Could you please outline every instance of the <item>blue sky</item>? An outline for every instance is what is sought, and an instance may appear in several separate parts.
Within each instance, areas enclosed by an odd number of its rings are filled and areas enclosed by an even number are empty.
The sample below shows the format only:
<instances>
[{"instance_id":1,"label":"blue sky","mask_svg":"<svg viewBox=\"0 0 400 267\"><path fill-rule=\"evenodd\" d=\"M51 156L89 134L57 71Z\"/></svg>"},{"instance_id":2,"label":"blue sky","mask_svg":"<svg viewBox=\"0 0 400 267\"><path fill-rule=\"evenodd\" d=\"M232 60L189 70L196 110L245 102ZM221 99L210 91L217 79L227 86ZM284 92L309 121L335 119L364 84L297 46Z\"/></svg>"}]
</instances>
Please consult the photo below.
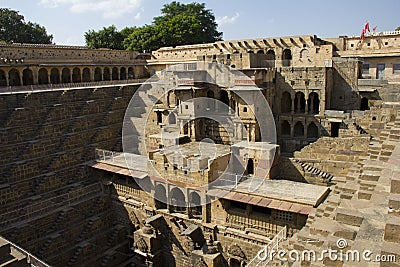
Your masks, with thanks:
<instances>
[{"instance_id":1,"label":"blue sky","mask_svg":"<svg viewBox=\"0 0 400 267\"><path fill-rule=\"evenodd\" d=\"M371 27L378 26L378 31L393 30L400 25L399 13L400 7L400 0L361 1L357 0L337 0L333 1L299 0L274 1L264 0L243 1L235 0L227 1L217 0L197 1L206 3L206 7L213 11L219 23L219 30L224 32L224 40L296 35L309 34L315 34L321 37L336 37L340 35L359 35L363 26L368 19ZM119 29L128 26L139 26L151 23L153 17L160 15L160 10L163 5L172 1L138 0L0 0L0 7L7 7L18 11L25 16L25 20L39 23L47 29L54 37L53 41L57 44L84 45L84 33L91 29L97 30L113 24ZM188 3L193 1L179 1L183 3Z\"/></svg>"}]
</instances>

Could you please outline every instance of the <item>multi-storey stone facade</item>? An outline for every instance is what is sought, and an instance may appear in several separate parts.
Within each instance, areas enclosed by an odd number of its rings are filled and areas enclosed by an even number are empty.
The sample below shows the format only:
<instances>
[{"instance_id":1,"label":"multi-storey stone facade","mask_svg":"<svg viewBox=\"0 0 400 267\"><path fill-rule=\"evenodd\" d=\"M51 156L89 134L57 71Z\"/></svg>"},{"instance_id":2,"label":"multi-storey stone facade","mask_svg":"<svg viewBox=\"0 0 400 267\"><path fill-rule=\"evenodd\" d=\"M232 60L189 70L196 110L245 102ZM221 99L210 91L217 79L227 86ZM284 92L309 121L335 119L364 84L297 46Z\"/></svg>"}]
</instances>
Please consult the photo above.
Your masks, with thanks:
<instances>
[{"instance_id":1,"label":"multi-storey stone facade","mask_svg":"<svg viewBox=\"0 0 400 267\"><path fill-rule=\"evenodd\" d=\"M253 257L277 235L284 233L287 240L280 244L281 248L302 250L335 248L337 238L346 238L349 249L370 249L374 254L395 255L399 258L399 190L397 174L400 133L399 104L400 32L375 33L363 40L358 37L320 38L311 35L230 41L159 49L148 56L134 52L40 45L0 45L0 135L1 141L0 234L49 264L59 266L141 266L241 266L256 264ZM171 73L177 76L174 86L165 95L151 95L150 91L141 94L141 100L155 105L144 109L149 115L130 118L137 128L134 149L123 155L121 137L124 114L133 95L151 74L169 78ZM195 74L199 67L215 62L240 71L247 77L226 85L189 79L182 71L171 72L169 67L182 62L184 70ZM240 87L242 94L252 95L247 86L256 87L271 109L277 136L276 143L262 142L257 103L245 103L235 88ZM235 187L201 188L204 184L213 182L229 163L231 156L233 160L246 159L244 173L235 179ZM204 118L190 119L202 108L225 119L218 123ZM3 242L1 257L17 258L20 252L10 251L8 242ZM321 263L307 262L302 264L352 264L347 262L330 262L326 256ZM210 75L216 80L224 80L217 67ZM249 190L251 181L259 181L261 185L256 191ZM210 104L194 102L199 97L211 99ZM201 144L207 152L217 149L215 154L201 152ZM217 144L200 143L205 138ZM126 164L125 157L131 160L133 167ZM229 117L234 125L224 125ZM267 166L270 171L258 172ZM394 264L381 262L382 267Z\"/></svg>"}]
</instances>

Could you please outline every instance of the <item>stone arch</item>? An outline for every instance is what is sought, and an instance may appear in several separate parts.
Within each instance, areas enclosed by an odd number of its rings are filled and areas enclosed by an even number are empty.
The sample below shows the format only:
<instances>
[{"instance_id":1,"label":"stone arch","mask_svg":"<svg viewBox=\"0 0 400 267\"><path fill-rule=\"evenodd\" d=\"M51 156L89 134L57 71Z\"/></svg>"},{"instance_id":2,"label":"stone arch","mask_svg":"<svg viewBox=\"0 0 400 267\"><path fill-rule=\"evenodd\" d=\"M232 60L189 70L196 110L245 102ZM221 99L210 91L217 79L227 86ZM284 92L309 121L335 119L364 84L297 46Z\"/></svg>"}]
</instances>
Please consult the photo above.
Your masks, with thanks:
<instances>
[{"instance_id":1,"label":"stone arch","mask_svg":"<svg viewBox=\"0 0 400 267\"><path fill-rule=\"evenodd\" d=\"M286 120L285 120L281 122L281 135L286 136L290 136L291 134L291 128L290 123Z\"/></svg>"},{"instance_id":2,"label":"stone arch","mask_svg":"<svg viewBox=\"0 0 400 267\"><path fill-rule=\"evenodd\" d=\"M295 102L294 100L295 108L295 112L298 113L304 113L306 105L305 96L303 92L297 92L295 95Z\"/></svg>"},{"instance_id":3,"label":"stone arch","mask_svg":"<svg viewBox=\"0 0 400 267\"><path fill-rule=\"evenodd\" d=\"M60 73L58 69L56 68L52 68L50 74L50 82L53 84L59 84L60 82Z\"/></svg>"},{"instance_id":4,"label":"stone arch","mask_svg":"<svg viewBox=\"0 0 400 267\"><path fill-rule=\"evenodd\" d=\"M9 71L9 85L12 86L19 86L21 85L20 74L18 70L14 68Z\"/></svg>"},{"instance_id":5,"label":"stone arch","mask_svg":"<svg viewBox=\"0 0 400 267\"><path fill-rule=\"evenodd\" d=\"M119 78L118 69L117 67L113 67L112 70L112 78L111 76L112 80L118 80Z\"/></svg>"},{"instance_id":6,"label":"stone arch","mask_svg":"<svg viewBox=\"0 0 400 267\"><path fill-rule=\"evenodd\" d=\"M82 74L82 81L85 82L90 82L91 80L91 76L90 69L86 67L86 68L83 69Z\"/></svg>"},{"instance_id":7,"label":"stone arch","mask_svg":"<svg viewBox=\"0 0 400 267\"><path fill-rule=\"evenodd\" d=\"M309 53L308 49L302 49L300 52L300 59L305 59L309 58Z\"/></svg>"},{"instance_id":8,"label":"stone arch","mask_svg":"<svg viewBox=\"0 0 400 267\"><path fill-rule=\"evenodd\" d=\"M292 55L291 50L289 49L284 49L282 55L282 65L285 66L289 66L291 65Z\"/></svg>"},{"instance_id":9,"label":"stone arch","mask_svg":"<svg viewBox=\"0 0 400 267\"><path fill-rule=\"evenodd\" d=\"M308 101L308 112L312 114L318 114L319 112L319 110L320 102L318 93L314 92L313 92L309 94Z\"/></svg>"},{"instance_id":10,"label":"stone arch","mask_svg":"<svg viewBox=\"0 0 400 267\"><path fill-rule=\"evenodd\" d=\"M304 126L302 122L298 121L294 126L294 137L304 137Z\"/></svg>"},{"instance_id":11,"label":"stone arch","mask_svg":"<svg viewBox=\"0 0 400 267\"><path fill-rule=\"evenodd\" d=\"M179 212L181 213L186 211L186 201L185 196L181 189L177 187L175 187L171 190L170 195L170 208L172 212Z\"/></svg>"},{"instance_id":12,"label":"stone arch","mask_svg":"<svg viewBox=\"0 0 400 267\"><path fill-rule=\"evenodd\" d=\"M229 261L229 267L240 267L242 266L240 260L235 258L230 258Z\"/></svg>"},{"instance_id":13,"label":"stone arch","mask_svg":"<svg viewBox=\"0 0 400 267\"><path fill-rule=\"evenodd\" d=\"M79 68L75 67L73 70L72 75L72 81L73 83L77 83L81 82L81 70Z\"/></svg>"},{"instance_id":14,"label":"stone arch","mask_svg":"<svg viewBox=\"0 0 400 267\"><path fill-rule=\"evenodd\" d=\"M126 69L125 67L121 67L120 70L120 80L126 80L127 78Z\"/></svg>"},{"instance_id":15,"label":"stone arch","mask_svg":"<svg viewBox=\"0 0 400 267\"><path fill-rule=\"evenodd\" d=\"M158 184L155 188L155 197L154 195L155 207L157 209L166 209L167 207L167 200L166 191L165 187L161 184Z\"/></svg>"},{"instance_id":16,"label":"stone arch","mask_svg":"<svg viewBox=\"0 0 400 267\"><path fill-rule=\"evenodd\" d=\"M367 97L364 97L361 99L360 110L363 111L371 109L369 107L369 101Z\"/></svg>"},{"instance_id":17,"label":"stone arch","mask_svg":"<svg viewBox=\"0 0 400 267\"><path fill-rule=\"evenodd\" d=\"M49 83L48 76L48 72L46 68L41 68L40 70L39 68L38 77L38 84L47 84Z\"/></svg>"},{"instance_id":18,"label":"stone arch","mask_svg":"<svg viewBox=\"0 0 400 267\"><path fill-rule=\"evenodd\" d=\"M319 131L317 125L313 122L312 122L308 125L307 130L307 138L318 138L319 134Z\"/></svg>"},{"instance_id":19,"label":"stone arch","mask_svg":"<svg viewBox=\"0 0 400 267\"><path fill-rule=\"evenodd\" d=\"M271 49L267 51L266 55L266 59L268 67L275 67L275 62L276 58L275 51Z\"/></svg>"},{"instance_id":20,"label":"stone arch","mask_svg":"<svg viewBox=\"0 0 400 267\"><path fill-rule=\"evenodd\" d=\"M23 70L23 85L33 85L34 81L33 83L33 73L31 69L27 68Z\"/></svg>"},{"instance_id":21,"label":"stone arch","mask_svg":"<svg viewBox=\"0 0 400 267\"><path fill-rule=\"evenodd\" d=\"M107 67L106 66L103 70L103 80L105 81L109 81L111 78L110 69Z\"/></svg>"},{"instance_id":22,"label":"stone arch","mask_svg":"<svg viewBox=\"0 0 400 267\"><path fill-rule=\"evenodd\" d=\"M97 67L96 67L94 71L94 80L95 82L102 81L102 73L101 68Z\"/></svg>"},{"instance_id":23,"label":"stone arch","mask_svg":"<svg viewBox=\"0 0 400 267\"><path fill-rule=\"evenodd\" d=\"M6 75L5 71L0 69L0 86L7 86L7 82Z\"/></svg>"},{"instance_id":24,"label":"stone arch","mask_svg":"<svg viewBox=\"0 0 400 267\"><path fill-rule=\"evenodd\" d=\"M282 93L281 100L281 113L290 113L291 111L292 105L292 101L291 94L288 92L286 91Z\"/></svg>"},{"instance_id":25,"label":"stone arch","mask_svg":"<svg viewBox=\"0 0 400 267\"><path fill-rule=\"evenodd\" d=\"M259 50L258 49L257 54L265 54L264 50Z\"/></svg>"},{"instance_id":26,"label":"stone arch","mask_svg":"<svg viewBox=\"0 0 400 267\"><path fill-rule=\"evenodd\" d=\"M134 79L135 78L134 71L133 67L129 67L128 70L128 79Z\"/></svg>"},{"instance_id":27,"label":"stone arch","mask_svg":"<svg viewBox=\"0 0 400 267\"><path fill-rule=\"evenodd\" d=\"M62 83L70 83L71 81L71 73L69 68L63 68L62 71Z\"/></svg>"},{"instance_id":28,"label":"stone arch","mask_svg":"<svg viewBox=\"0 0 400 267\"><path fill-rule=\"evenodd\" d=\"M191 214L194 216L202 216L202 212L201 199L200 195L196 192L191 192L189 196L189 201L191 210Z\"/></svg>"}]
</instances>

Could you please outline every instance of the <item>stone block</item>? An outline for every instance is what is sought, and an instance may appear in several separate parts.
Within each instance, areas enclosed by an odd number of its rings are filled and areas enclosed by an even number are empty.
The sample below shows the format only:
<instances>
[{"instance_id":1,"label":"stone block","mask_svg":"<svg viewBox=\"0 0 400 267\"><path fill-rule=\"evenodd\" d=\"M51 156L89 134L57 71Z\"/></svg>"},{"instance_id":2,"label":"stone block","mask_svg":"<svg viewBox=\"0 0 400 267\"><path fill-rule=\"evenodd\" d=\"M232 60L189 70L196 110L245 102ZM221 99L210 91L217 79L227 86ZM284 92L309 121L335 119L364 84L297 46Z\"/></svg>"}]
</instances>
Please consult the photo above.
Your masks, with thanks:
<instances>
[{"instance_id":1,"label":"stone block","mask_svg":"<svg viewBox=\"0 0 400 267\"><path fill-rule=\"evenodd\" d=\"M400 243L400 221L398 217L397 216L389 215L389 218L386 223L385 229L384 240L390 242Z\"/></svg>"},{"instance_id":2,"label":"stone block","mask_svg":"<svg viewBox=\"0 0 400 267\"><path fill-rule=\"evenodd\" d=\"M355 210L350 210L342 208L338 208L336 214L336 221L346 224L350 225L357 226L359 227L362 223L363 219L363 215L359 212Z\"/></svg>"}]
</instances>

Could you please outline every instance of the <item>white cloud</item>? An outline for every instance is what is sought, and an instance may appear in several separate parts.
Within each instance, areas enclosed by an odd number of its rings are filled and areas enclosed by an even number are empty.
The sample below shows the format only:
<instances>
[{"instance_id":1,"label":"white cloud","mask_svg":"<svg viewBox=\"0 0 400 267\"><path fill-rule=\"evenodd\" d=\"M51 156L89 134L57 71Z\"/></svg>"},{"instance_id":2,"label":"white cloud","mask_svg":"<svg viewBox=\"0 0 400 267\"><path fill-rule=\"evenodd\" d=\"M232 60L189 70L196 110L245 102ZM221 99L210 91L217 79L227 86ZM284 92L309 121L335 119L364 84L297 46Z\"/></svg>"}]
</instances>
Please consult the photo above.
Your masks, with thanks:
<instances>
[{"instance_id":1,"label":"white cloud","mask_svg":"<svg viewBox=\"0 0 400 267\"><path fill-rule=\"evenodd\" d=\"M142 7L140 12L137 13L134 17L135 20L140 20L142 15L143 12L144 14L144 8Z\"/></svg>"},{"instance_id":2,"label":"white cloud","mask_svg":"<svg viewBox=\"0 0 400 267\"><path fill-rule=\"evenodd\" d=\"M217 18L216 21L220 27L221 26L228 24L234 24L237 19L238 19L240 15L237 11L235 14L236 15L230 16L232 17L225 16Z\"/></svg>"},{"instance_id":3,"label":"white cloud","mask_svg":"<svg viewBox=\"0 0 400 267\"><path fill-rule=\"evenodd\" d=\"M39 4L46 7L53 8L61 6L66 5L70 6L70 10L74 13L99 12L101 12L104 18L111 18L113 19L121 17L122 15L132 13L138 9L139 9L142 0L40 0Z\"/></svg>"}]
</instances>

